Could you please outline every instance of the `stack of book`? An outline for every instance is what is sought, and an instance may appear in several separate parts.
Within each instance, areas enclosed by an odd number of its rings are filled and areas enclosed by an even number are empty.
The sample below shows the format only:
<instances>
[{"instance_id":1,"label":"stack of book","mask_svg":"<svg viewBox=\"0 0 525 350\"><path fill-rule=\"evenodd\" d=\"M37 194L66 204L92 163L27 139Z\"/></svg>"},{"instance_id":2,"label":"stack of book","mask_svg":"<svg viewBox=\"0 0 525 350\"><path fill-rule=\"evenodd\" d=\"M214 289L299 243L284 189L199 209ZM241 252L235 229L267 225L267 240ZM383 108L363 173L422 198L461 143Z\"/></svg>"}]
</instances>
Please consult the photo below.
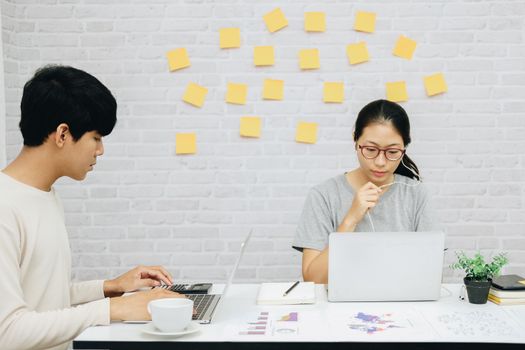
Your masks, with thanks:
<instances>
[{"instance_id":1,"label":"stack of book","mask_svg":"<svg viewBox=\"0 0 525 350\"><path fill-rule=\"evenodd\" d=\"M501 275L493 280L489 293L488 299L493 302L500 305L518 305L522 304L525 305L525 278L518 275Z\"/></svg>"}]
</instances>

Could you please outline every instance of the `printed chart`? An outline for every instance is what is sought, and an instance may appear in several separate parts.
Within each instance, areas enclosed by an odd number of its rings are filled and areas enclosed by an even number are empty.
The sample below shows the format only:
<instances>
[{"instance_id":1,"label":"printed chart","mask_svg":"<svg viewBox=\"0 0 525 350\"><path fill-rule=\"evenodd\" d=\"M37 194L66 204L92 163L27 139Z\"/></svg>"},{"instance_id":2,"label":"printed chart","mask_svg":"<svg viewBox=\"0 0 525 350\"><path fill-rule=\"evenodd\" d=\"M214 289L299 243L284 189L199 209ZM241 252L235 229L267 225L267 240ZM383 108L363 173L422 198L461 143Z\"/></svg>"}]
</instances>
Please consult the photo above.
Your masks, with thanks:
<instances>
[{"instance_id":1,"label":"printed chart","mask_svg":"<svg viewBox=\"0 0 525 350\"><path fill-rule=\"evenodd\" d=\"M370 314L362 312L358 312L350 321L348 325L349 329L361 332L372 335L378 332L382 332L393 329L398 328L408 328L413 327L408 320L404 320L396 319L394 314L382 314L378 315Z\"/></svg>"},{"instance_id":2,"label":"printed chart","mask_svg":"<svg viewBox=\"0 0 525 350\"><path fill-rule=\"evenodd\" d=\"M420 314L410 308L382 310L376 307L358 309L333 311L329 315L330 327L333 336L342 340L360 340L364 341L375 340L381 341L394 339L399 340L432 339L436 334Z\"/></svg>"},{"instance_id":3,"label":"printed chart","mask_svg":"<svg viewBox=\"0 0 525 350\"><path fill-rule=\"evenodd\" d=\"M501 310L490 310L471 310L447 312L438 312L424 315L441 337L450 338L458 338L465 339L465 337L491 341L510 339L519 337L520 333L516 324L511 318Z\"/></svg>"},{"instance_id":4,"label":"printed chart","mask_svg":"<svg viewBox=\"0 0 525 350\"><path fill-rule=\"evenodd\" d=\"M290 312L279 317L273 322L272 333L274 335L297 335L299 332L299 325L298 312Z\"/></svg>"},{"instance_id":5,"label":"printed chart","mask_svg":"<svg viewBox=\"0 0 525 350\"><path fill-rule=\"evenodd\" d=\"M242 328L239 332L239 335L266 335L268 330L269 318L269 312L260 312L254 319L247 322Z\"/></svg>"},{"instance_id":6,"label":"printed chart","mask_svg":"<svg viewBox=\"0 0 525 350\"><path fill-rule=\"evenodd\" d=\"M239 336L248 337L253 336L276 337L282 338L283 337L293 337L298 335L300 331L300 319L299 312L294 311L290 312L277 312L273 313L266 311L262 311L239 326L238 333Z\"/></svg>"}]
</instances>

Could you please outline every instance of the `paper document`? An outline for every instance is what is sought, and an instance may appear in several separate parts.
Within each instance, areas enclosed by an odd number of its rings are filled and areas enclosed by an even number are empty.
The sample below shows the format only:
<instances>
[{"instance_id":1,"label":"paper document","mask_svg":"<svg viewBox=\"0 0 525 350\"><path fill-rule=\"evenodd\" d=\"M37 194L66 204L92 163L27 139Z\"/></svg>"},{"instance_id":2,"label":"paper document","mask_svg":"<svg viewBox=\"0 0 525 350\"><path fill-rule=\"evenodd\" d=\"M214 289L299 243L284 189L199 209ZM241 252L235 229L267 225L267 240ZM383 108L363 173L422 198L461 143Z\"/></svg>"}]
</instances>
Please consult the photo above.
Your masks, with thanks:
<instances>
[{"instance_id":1,"label":"paper document","mask_svg":"<svg viewBox=\"0 0 525 350\"><path fill-rule=\"evenodd\" d=\"M257 304L262 305L282 305L305 304L311 304L315 303L315 284L312 282L301 282L285 296L283 296L284 292L288 290L292 283L262 283L260 287L257 299Z\"/></svg>"}]
</instances>

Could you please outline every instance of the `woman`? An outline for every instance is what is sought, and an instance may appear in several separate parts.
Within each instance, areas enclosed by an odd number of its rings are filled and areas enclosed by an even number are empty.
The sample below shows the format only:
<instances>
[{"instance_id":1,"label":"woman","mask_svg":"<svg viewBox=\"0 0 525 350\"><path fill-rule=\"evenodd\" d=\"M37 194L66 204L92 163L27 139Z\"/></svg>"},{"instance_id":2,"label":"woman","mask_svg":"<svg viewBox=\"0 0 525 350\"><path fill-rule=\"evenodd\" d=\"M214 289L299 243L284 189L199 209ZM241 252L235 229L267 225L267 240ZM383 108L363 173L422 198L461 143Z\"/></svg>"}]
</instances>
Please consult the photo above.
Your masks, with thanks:
<instances>
[{"instance_id":1,"label":"woman","mask_svg":"<svg viewBox=\"0 0 525 350\"><path fill-rule=\"evenodd\" d=\"M384 100L378 100L370 103L363 108L358 115L353 136L359 167L349 172L340 175L312 188L306 200L294 240L293 247L303 252L302 271L304 280L319 283L328 283L328 235L333 232L416 231L429 231L436 230L434 214L429 204L429 195L420 182L418 169L414 162L406 155L406 148L411 141L409 119L404 109L395 103Z\"/></svg>"}]
</instances>

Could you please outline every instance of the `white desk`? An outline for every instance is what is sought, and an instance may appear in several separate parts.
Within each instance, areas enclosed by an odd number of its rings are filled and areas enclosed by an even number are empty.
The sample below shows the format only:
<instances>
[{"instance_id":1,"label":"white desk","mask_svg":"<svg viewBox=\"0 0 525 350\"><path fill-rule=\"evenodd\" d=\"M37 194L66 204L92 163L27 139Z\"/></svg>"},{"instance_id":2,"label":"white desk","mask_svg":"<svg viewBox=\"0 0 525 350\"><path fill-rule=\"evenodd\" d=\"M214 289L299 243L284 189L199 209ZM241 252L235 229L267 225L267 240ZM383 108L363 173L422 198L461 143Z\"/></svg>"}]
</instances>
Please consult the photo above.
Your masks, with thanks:
<instances>
[{"instance_id":1,"label":"white desk","mask_svg":"<svg viewBox=\"0 0 525 350\"><path fill-rule=\"evenodd\" d=\"M93 327L87 329L74 340L73 347L77 349L116 349L171 348L180 346L182 341L191 349L209 347L214 343L227 344L228 348L244 348L277 347L287 341L287 348L313 349L331 342L330 347L372 348L389 344L411 348L465 348L465 343L476 342L483 348L525 348L525 306L499 306L489 302L483 305L472 304L458 299L460 285L444 285L441 300L433 302L328 303L324 285L316 285L317 303L312 305L260 306L255 303L259 285L254 284L232 285L219 308L211 325L202 325L199 332L177 338L161 337L144 334L141 329L145 324L132 324L114 323L109 326ZM269 318L264 335L240 334L255 326L248 324L255 321L261 312L269 312ZM279 321L292 312L297 312L297 321Z\"/></svg>"}]
</instances>

